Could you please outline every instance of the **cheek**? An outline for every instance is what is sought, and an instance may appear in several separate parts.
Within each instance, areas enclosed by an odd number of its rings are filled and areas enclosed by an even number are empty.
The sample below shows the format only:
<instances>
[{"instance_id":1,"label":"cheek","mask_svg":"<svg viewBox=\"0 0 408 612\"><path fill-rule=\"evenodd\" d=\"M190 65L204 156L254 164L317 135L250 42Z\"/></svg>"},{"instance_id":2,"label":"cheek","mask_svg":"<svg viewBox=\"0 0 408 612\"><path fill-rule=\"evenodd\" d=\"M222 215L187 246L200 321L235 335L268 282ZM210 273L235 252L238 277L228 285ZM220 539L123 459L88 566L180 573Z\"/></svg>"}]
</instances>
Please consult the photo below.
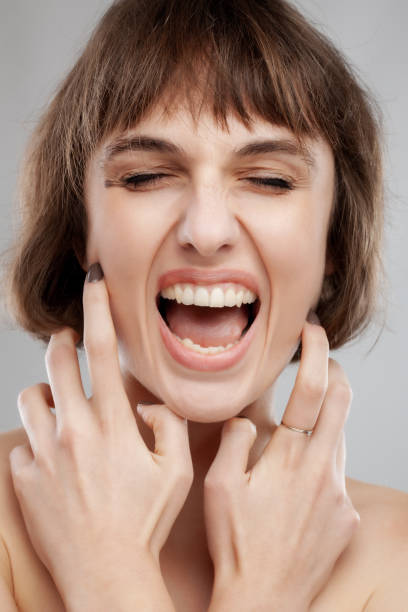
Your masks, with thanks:
<instances>
[{"instance_id":1,"label":"cheek","mask_svg":"<svg viewBox=\"0 0 408 612\"><path fill-rule=\"evenodd\" d=\"M123 282L145 277L155 253L160 247L161 242L166 231L165 217L151 214L141 206L121 205L115 206L115 202L110 202L108 206L101 206L94 218L90 235L89 243L96 256L98 256L106 275Z\"/></svg>"},{"instance_id":2,"label":"cheek","mask_svg":"<svg viewBox=\"0 0 408 612\"><path fill-rule=\"evenodd\" d=\"M252 230L254 237L257 236L257 243L259 252L265 266L271 285L271 289L288 296L298 296L305 295L305 299L309 300L312 292L313 296L319 289L325 265L325 236L322 221L311 213L312 207L300 202L296 208L291 202L291 208L286 210L275 210L270 215L266 214L262 215L262 223L258 223Z\"/></svg>"}]
</instances>

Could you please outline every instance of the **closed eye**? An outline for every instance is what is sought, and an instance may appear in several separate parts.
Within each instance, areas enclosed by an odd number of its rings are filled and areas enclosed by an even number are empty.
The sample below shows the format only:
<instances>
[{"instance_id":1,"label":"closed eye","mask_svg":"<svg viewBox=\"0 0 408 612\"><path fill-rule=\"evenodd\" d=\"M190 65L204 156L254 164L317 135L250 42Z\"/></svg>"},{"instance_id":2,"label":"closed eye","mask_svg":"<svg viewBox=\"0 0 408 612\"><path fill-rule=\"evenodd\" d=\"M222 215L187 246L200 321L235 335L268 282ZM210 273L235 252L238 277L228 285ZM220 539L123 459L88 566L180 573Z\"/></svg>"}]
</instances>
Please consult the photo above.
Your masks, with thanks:
<instances>
[{"instance_id":1,"label":"closed eye","mask_svg":"<svg viewBox=\"0 0 408 612\"><path fill-rule=\"evenodd\" d=\"M279 188L285 190L291 190L294 188L293 184L286 180L281 178L275 177L252 177L244 180L247 180L254 184L258 186L269 188Z\"/></svg>"},{"instance_id":2,"label":"closed eye","mask_svg":"<svg viewBox=\"0 0 408 612\"><path fill-rule=\"evenodd\" d=\"M164 178L169 178L173 175L162 173L142 173L123 177L120 182L125 186L129 187L135 190L145 185L150 187L162 182ZM271 190L277 190L288 191L293 189L294 187L293 183L285 179L278 177L249 177L240 180L248 181L255 186Z\"/></svg>"},{"instance_id":3,"label":"closed eye","mask_svg":"<svg viewBox=\"0 0 408 612\"><path fill-rule=\"evenodd\" d=\"M123 181L125 184L136 188L140 185L141 186L146 184L153 185L160 181L163 178L169 176L169 175L161 173L157 174L147 173L141 174L135 174L124 178Z\"/></svg>"}]
</instances>

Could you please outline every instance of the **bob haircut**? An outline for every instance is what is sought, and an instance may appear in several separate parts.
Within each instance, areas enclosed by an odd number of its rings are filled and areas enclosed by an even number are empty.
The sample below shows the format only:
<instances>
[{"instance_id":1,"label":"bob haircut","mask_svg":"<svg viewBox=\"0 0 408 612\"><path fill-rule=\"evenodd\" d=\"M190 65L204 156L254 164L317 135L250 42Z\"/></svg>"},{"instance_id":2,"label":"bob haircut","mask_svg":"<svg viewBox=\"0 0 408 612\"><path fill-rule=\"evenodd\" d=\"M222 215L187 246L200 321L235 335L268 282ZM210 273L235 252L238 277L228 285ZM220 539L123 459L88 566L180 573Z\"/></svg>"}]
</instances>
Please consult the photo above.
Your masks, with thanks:
<instances>
[{"instance_id":1,"label":"bob haircut","mask_svg":"<svg viewBox=\"0 0 408 612\"><path fill-rule=\"evenodd\" d=\"M87 224L83 187L87 164L96 147L108 136L131 129L160 102L169 117L179 104L187 106L195 122L203 109L211 112L217 124L228 130L227 113L232 113L250 128L253 116L290 129L301 145L305 138L324 137L331 147L335 161L335 194L327 239L327 250L336 270L324 279L316 311L326 331L331 349L340 347L366 329L376 310L376 302L384 272L381 256L384 218L380 111L338 50L286 0L116 0L103 16L77 62L61 84L34 131L21 169L20 188L21 229L11 250L5 276L8 308L20 326L46 343L57 329L69 325L81 335L77 346L82 348L83 324L82 294L85 272L81 266L86 254ZM291 362L300 360L300 345Z\"/></svg>"}]
</instances>

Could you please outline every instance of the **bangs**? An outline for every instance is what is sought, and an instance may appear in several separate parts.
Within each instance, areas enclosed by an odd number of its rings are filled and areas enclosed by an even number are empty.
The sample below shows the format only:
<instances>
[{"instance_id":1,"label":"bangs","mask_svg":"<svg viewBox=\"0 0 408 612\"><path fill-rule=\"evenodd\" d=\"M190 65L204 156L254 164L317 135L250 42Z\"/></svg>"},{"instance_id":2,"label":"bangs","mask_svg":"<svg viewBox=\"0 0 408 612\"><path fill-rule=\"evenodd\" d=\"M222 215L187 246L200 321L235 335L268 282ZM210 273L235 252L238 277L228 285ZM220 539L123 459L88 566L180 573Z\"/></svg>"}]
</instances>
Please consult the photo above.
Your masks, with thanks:
<instances>
[{"instance_id":1,"label":"bangs","mask_svg":"<svg viewBox=\"0 0 408 612\"><path fill-rule=\"evenodd\" d=\"M288 129L302 146L308 138L323 137L332 149L336 166L335 201L328 229L327 250L335 264L335 272L325 278L316 312L326 331L331 350L340 347L366 328L374 311L376 292L383 274L380 254L383 237L382 126L380 109L340 52L286 0L116 0L99 22L83 52L60 85L33 132L20 175L21 230L16 239L5 284L14 318L21 326L47 342L55 330L69 325L83 337L83 290L88 234L85 191L86 167L96 148L109 136L128 131L157 107L169 117L181 107L188 109L195 123L204 110L226 131L231 114L249 129L254 118ZM292 361L300 360L299 348Z\"/></svg>"},{"instance_id":2,"label":"bangs","mask_svg":"<svg viewBox=\"0 0 408 612\"><path fill-rule=\"evenodd\" d=\"M129 130L160 104L165 115L170 116L181 106L187 107L196 123L202 111L210 113L218 124L228 131L227 115L232 114L248 128L255 117L289 129L300 140L302 136L328 135L320 118L327 117L323 93L330 85L320 81L326 77L324 67L315 53L316 46L310 41L309 46L296 44L299 34L299 14L286 3L269 2L267 7L260 1L155 0L147 6L144 0L121 1L108 10L84 53L82 83L88 83L78 107L90 148L112 132ZM286 25L285 30L281 26L283 12ZM84 131L80 139L84 146Z\"/></svg>"}]
</instances>

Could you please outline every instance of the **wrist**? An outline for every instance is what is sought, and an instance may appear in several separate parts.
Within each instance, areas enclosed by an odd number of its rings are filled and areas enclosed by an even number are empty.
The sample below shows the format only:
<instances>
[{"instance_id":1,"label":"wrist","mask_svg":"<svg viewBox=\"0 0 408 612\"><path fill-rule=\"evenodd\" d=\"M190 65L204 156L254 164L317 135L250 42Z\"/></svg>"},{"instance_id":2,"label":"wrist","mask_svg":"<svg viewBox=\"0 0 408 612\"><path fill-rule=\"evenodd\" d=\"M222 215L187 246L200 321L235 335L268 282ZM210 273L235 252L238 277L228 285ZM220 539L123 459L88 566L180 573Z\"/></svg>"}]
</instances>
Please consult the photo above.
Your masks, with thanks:
<instances>
[{"instance_id":1,"label":"wrist","mask_svg":"<svg viewBox=\"0 0 408 612\"><path fill-rule=\"evenodd\" d=\"M285 602L271 602L259 603L255 602L254 598L247 600L243 600L238 596L231 599L225 598L219 599L217 598L211 599L207 612L231 612L232 609L235 612L250 612L254 611L259 612L295 612L308 612L311 607Z\"/></svg>"},{"instance_id":2,"label":"wrist","mask_svg":"<svg viewBox=\"0 0 408 612\"><path fill-rule=\"evenodd\" d=\"M112 588L108 591L102 589L94 590L86 589L68 598L62 597L66 612L99 612L102 610L115 610L115 612L135 612L135 610L143 610L143 612L176 612L174 605L167 590L160 592L156 589L148 590L144 584L142 589L135 589L134 585L129 585L124 592L123 588L114 589Z\"/></svg>"},{"instance_id":3,"label":"wrist","mask_svg":"<svg viewBox=\"0 0 408 612\"><path fill-rule=\"evenodd\" d=\"M158 565L148 560L144 565L131 569L127 567L117 568L115 572L106 572L91 576L84 572L81 579L60 591L65 606L66 612L99 612L103 609L112 610L116 612L133 612L138 609L147 612L176 612Z\"/></svg>"},{"instance_id":4,"label":"wrist","mask_svg":"<svg viewBox=\"0 0 408 612\"><path fill-rule=\"evenodd\" d=\"M293 594L289 597L273 595L271 594L267 597L261 595L256 587L244 587L234 583L230 583L228 587L214 589L211 598L207 612L231 612L232 609L235 612L294 612L308 612L310 609L310 604L304 602L294 601Z\"/></svg>"}]
</instances>

